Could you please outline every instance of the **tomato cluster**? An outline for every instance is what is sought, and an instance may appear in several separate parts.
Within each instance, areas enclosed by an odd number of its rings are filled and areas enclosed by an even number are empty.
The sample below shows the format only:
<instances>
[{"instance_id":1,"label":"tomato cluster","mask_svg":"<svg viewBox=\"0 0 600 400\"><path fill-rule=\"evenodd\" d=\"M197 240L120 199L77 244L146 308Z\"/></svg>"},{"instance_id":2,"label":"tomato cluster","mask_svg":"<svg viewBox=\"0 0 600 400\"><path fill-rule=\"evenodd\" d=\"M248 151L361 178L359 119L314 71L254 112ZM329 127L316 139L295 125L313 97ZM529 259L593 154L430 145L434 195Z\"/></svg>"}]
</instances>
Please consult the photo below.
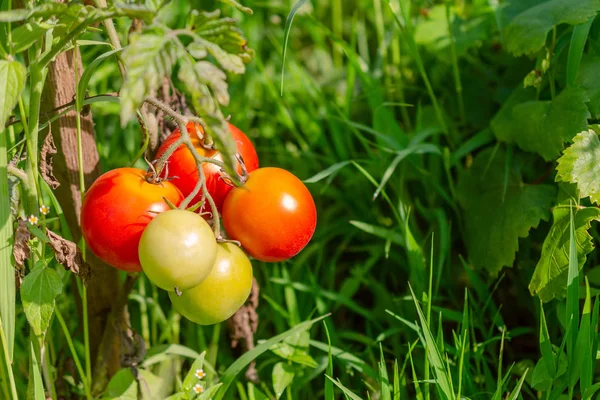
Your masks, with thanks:
<instances>
[{"instance_id":1,"label":"tomato cluster","mask_svg":"<svg viewBox=\"0 0 600 400\"><path fill-rule=\"evenodd\" d=\"M231 178L215 164L208 162L202 163L208 193L214 201L218 212L228 237L240 243L243 249L214 235L208 221L215 223L210 205L206 201L194 211L171 209L180 205L186 197L191 195L200 179L194 156L184 144L173 151L172 147L182 134L177 129L163 142L156 155L157 161L170 149L171 153L159 175L134 168L120 168L107 172L96 180L86 193L82 204L81 219L83 237L93 253L109 265L128 272L143 271L154 284L167 291L175 309L190 320L203 325L219 323L232 316L247 301L252 285L252 265L246 253L255 259L267 262L276 262L286 260L298 254L310 241L316 226L316 208L311 194L302 182L288 171L275 167L260 168L256 150L247 136L230 123L229 130L236 144L237 158L237 172L243 185L235 187ZM199 124L189 123L186 128L196 152L204 157L222 161L220 152L206 145L204 131ZM190 205L205 200L200 192L191 201Z\"/></svg>"}]
</instances>

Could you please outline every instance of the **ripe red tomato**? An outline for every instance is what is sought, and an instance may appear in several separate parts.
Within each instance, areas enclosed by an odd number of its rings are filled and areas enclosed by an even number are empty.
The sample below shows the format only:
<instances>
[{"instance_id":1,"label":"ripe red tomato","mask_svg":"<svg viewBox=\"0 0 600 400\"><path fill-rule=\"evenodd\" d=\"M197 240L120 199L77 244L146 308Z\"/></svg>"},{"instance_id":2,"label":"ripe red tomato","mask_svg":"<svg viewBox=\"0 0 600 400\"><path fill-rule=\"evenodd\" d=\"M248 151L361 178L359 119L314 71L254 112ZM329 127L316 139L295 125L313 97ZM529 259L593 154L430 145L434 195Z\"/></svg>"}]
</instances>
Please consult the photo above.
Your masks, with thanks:
<instances>
[{"instance_id":1,"label":"ripe red tomato","mask_svg":"<svg viewBox=\"0 0 600 400\"><path fill-rule=\"evenodd\" d=\"M143 231L150 221L159 213L169 210L169 205L163 200L163 196L175 205L179 205L184 197L174 184L165 181L155 184L147 182L145 178L146 172L140 169L132 168L119 168L110 171L99 177L90 187L86 193L82 204L81 215L82 234L88 246L95 255L108 264L116 268L130 272L142 271L138 255L138 245Z\"/></svg>"},{"instance_id":2,"label":"ripe red tomato","mask_svg":"<svg viewBox=\"0 0 600 400\"><path fill-rule=\"evenodd\" d=\"M194 190L199 178L194 157L183 144L168 159L168 176L174 178L170 181L177 186L186 197ZM219 166L209 163L204 163L203 168L206 178L207 189L215 202L217 209L221 212L224 199L232 187L222 180ZM236 143L237 152L241 155L248 172L256 170L259 165L257 153L249 138L234 125L229 124L230 131ZM186 127L195 148L201 156L214 158L222 161L221 155L218 151L205 149L202 145L202 141L197 134L196 129L203 133L203 129L200 125L190 122ZM160 158L165 152L180 136L180 130L177 129L161 144L154 159ZM191 205L201 200L201 192L193 200ZM210 207L206 203L202 211L210 211ZM242 173L242 169L238 162L237 167L238 173Z\"/></svg>"},{"instance_id":3,"label":"ripe red tomato","mask_svg":"<svg viewBox=\"0 0 600 400\"><path fill-rule=\"evenodd\" d=\"M231 239L238 240L251 256L261 261L272 262L282 261L291 258L301 251L309 242L316 228L316 209L312 196L304 184L293 174L283 169L270 167L258 169L250 174L244 186L233 189L225 200L223 208L223 221L225 229Z\"/></svg>"}]
</instances>

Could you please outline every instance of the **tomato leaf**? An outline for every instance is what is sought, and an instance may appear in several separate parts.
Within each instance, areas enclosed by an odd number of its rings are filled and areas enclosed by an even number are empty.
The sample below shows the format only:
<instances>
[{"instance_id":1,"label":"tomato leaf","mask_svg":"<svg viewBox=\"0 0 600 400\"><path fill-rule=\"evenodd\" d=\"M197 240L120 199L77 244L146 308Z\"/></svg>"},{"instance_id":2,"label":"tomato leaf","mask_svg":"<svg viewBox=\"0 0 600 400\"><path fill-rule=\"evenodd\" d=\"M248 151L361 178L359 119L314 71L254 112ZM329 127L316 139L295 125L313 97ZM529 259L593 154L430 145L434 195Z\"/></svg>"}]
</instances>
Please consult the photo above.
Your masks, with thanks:
<instances>
[{"instance_id":1,"label":"tomato leaf","mask_svg":"<svg viewBox=\"0 0 600 400\"><path fill-rule=\"evenodd\" d=\"M544 46L548 32L554 27L560 24L565 24L577 25L586 22L589 18L593 17L600 8L600 0L552 0L534 6L524 11L517 16L505 30L505 41L507 50L517 56L525 54L533 54L539 50Z\"/></svg>"},{"instance_id":2,"label":"tomato leaf","mask_svg":"<svg viewBox=\"0 0 600 400\"><path fill-rule=\"evenodd\" d=\"M4 131L5 124L16 104L25 84L26 69L22 64L16 61L0 60L0 132Z\"/></svg>"},{"instance_id":3,"label":"tomato leaf","mask_svg":"<svg viewBox=\"0 0 600 400\"><path fill-rule=\"evenodd\" d=\"M520 174L505 166L507 156L506 151L489 149L479 154L475 159L472 166L461 175L457 189L460 204L464 210L465 232L467 246L470 260L476 267L488 269L494 275L504 266L511 266L519 246L518 239L528 236L530 229L538 225L540 220L548 218L551 204L556 195L555 187L548 185L528 185L523 183Z\"/></svg>"},{"instance_id":4,"label":"tomato leaf","mask_svg":"<svg viewBox=\"0 0 600 400\"><path fill-rule=\"evenodd\" d=\"M54 27L54 24L33 22L21 25L12 31L13 45L13 52L18 53L26 50L37 41L50 29Z\"/></svg>"},{"instance_id":5,"label":"tomato leaf","mask_svg":"<svg viewBox=\"0 0 600 400\"><path fill-rule=\"evenodd\" d=\"M43 336L48 328L54 309L55 299L62 292L63 286L61 279L57 272L48 267L39 267L32 270L24 279L20 290L25 314L34 333L38 336Z\"/></svg>"},{"instance_id":6,"label":"tomato leaf","mask_svg":"<svg viewBox=\"0 0 600 400\"><path fill-rule=\"evenodd\" d=\"M498 139L511 143L516 143L522 150L538 153L547 161L556 159L564 147L565 142L571 140L576 133L586 128L589 114L585 103L587 99L585 91L579 88L568 88L561 93L552 101L527 101L512 105L507 105L494 119L492 126ZM509 102L527 98L533 91L520 91L515 92L515 97Z\"/></svg>"},{"instance_id":7,"label":"tomato leaf","mask_svg":"<svg viewBox=\"0 0 600 400\"><path fill-rule=\"evenodd\" d=\"M130 43L123 53L123 59L127 68L127 74L120 91L121 103L121 125L124 126L133 117L147 95L162 84L164 77L169 76L180 52L178 47L170 35L162 29L157 28L140 34L133 35Z\"/></svg>"},{"instance_id":8,"label":"tomato leaf","mask_svg":"<svg viewBox=\"0 0 600 400\"><path fill-rule=\"evenodd\" d=\"M575 236L579 268L581 269L586 260L586 256L594 249L592 238L588 232L590 228L590 224L592 220L600 221L600 209L595 207L577 207L577 195L574 185L560 184L558 204L553 208L553 224L544 242L540 259L537 264L529 286L530 292L539 296L542 301L547 302L555 298L564 296L566 292L569 257L570 236L569 232L570 216L570 209L573 208Z\"/></svg>"},{"instance_id":9,"label":"tomato leaf","mask_svg":"<svg viewBox=\"0 0 600 400\"><path fill-rule=\"evenodd\" d=\"M576 183L580 198L589 197L593 203L600 204L600 141L597 133L591 129L580 132L574 139L573 144L564 151L563 156L558 159L557 172L556 181Z\"/></svg>"}]
</instances>

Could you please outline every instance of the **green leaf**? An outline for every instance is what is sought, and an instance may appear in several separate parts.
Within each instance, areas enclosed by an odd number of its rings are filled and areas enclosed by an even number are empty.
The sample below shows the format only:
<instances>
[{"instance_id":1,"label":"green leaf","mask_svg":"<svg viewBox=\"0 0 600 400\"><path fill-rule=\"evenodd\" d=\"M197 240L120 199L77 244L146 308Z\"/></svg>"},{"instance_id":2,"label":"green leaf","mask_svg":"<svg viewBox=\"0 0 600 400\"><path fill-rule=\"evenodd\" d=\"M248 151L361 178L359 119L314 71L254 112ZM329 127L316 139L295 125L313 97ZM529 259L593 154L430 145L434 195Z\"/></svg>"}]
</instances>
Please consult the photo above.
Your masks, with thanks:
<instances>
[{"instance_id":1,"label":"green leaf","mask_svg":"<svg viewBox=\"0 0 600 400\"><path fill-rule=\"evenodd\" d=\"M5 124L12 111L17 103L19 97L25 85L26 69L22 64L16 61L0 60L0 133L4 131Z\"/></svg>"},{"instance_id":2,"label":"green leaf","mask_svg":"<svg viewBox=\"0 0 600 400\"><path fill-rule=\"evenodd\" d=\"M283 362L279 362L273 367L272 374L273 387L275 394L276 398L279 399L287 387L290 385L294 378L295 374L293 367L289 364Z\"/></svg>"},{"instance_id":3,"label":"green leaf","mask_svg":"<svg viewBox=\"0 0 600 400\"><path fill-rule=\"evenodd\" d=\"M218 383L206 389L205 390L198 398L198 400L212 400L214 396L223 384L222 383Z\"/></svg>"},{"instance_id":4,"label":"green leaf","mask_svg":"<svg viewBox=\"0 0 600 400\"><path fill-rule=\"evenodd\" d=\"M519 239L528 236L530 228L537 226L540 220L548 218L550 208L556 194L555 187L548 185L530 185L523 183L520 174L511 168L505 168L507 154L502 150L489 149L477 155L470 169L462 173L457 189L459 201L464 211L465 232L469 257L474 266L486 269L495 275L504 266L511 266L519 246Z\"/></svg>"},{"instance_id":5,"label":"green leaf","mask_svg":"<svg viewBox=\"0 0 600 400\"><path fill-rule=\"evenodd\" d=\"M144 99L152 90L157 89L162 85L163 78L170 75L179 53L179 50L172 38L167 32L158 29L133 36L130 43L123 52L123 59L127 68L127 74L120 91L121 103L121 125L125 126L128 121L135 116L136 111L141 105Z\"/></svg>"},{"instance_id":6,"label":"green leaf","mask_svg":"<svg viewBox=\"0 0 600 400\"><path fill-rule=\"evenodd\" d=\"M245 71L245 65L241 57L235 54L229 53L218 45L214 43L196 36L194 42L190 43L187 48L190 53L201 53L205 51L214 57L224 70L236 74L243 74Z\"/></svg>"},{"instance_id":7,"label":"green leaf","mask_svg":"<svg viewBox=\"0 0 600 400\"><path fill-rule=\"evenodd\" d=\"M167 344L155 346L150 348L147 353L143 365L146 368L157 363L159 363L165 360L171 359L175 356L179 356L187 358L196 359L200 358L200 354L193 350L185 346L177 344Z\"/></svg>"},{"instance_id":8,"label":"green leaf","mask_svg":"<svg viewBox=\"0 0 600 400\"><path fill-rule=\"evenodd\" d=\"M131 400L138 400L138 384L134 377L130 368L125 368L120 370L112 377L106 390L103 399L108 400L108 399Z\"/></svg>"},{"instance_id":9,"label":"green leaf","mask_svg":"<svg viewBox=\"0 0 600 400\"><path fill-rule=\"evenodd\" d=\"M347 399L356 400L363 400L340 382L335 380L331 377L328 375L326 375L326 378L330 380L334 384L343 392Z\"/></svg>"},{"instance_id":10,"label":"green leaf","mask_svg":"<svg viewBox=\"0 0 600 400\"><path fill-rule=\"evenodd\" d=\"M597 78L600 73L600 56L585 55L581 61L577 77L575 84L581 87L586 91L588 99L588 107L592 117L596 119L600 118L600 82Z\"/></svg>"},{"instance_id":11,"label":"green leaf","mask_svg":"<svg viewBox=\"0 0 600 400\"><path fill-rule=\"evenodd\" d=\"M182 384L183 390L187 391L191 389L200 379L198 376L199 373L203 372L203 366L206 353L204 350L196 359L192 365Z\"/></svg>"},{"instance_id":12,"label":"green leaf","mask_svg":"<svg viewBox=\"0 0 600 400\"><path fill-rule=\"evenodd\" d=\"M600 0L552 0L534 6L519 14L505 30L505 41L507 50L517 56L525 54L533 54L539 50L544 46L548 32L557 25L566 23L573 25L582 24L595 15L600 8Z\"/></svg>"},{"instance_id":13,"label":"green leaf","mask_svg":"<svg viewBox=\"0 0 600 400\"><path fill-rule=\"evenodd\" d=\"M569 225L570 215L569 211L573 206L575 229L575 237L577 248L577 256L580 270L586 261L586 257L594 248L592 237L588 232L590 228L590 224L592 220L600 221L600 209L595 207L586 207L576 206L577 200L576 190L572 185L560 184L557 204L553 210L553 223L542 247L542 252L528 288L532 294L537 294L544 303L556 298L563 297L566 293L569 258Z\"/></svg>"},{"instance_id":14,"label":"green leaf","mask_svg":"<svg viewBox=\"0 0 600 400\"><path fill-rule=\"evenodd\" d=\"M226 80L227 76L224 72L208 61L200 61L193 63L186 59L182 63L179 71L178 76L187 86L188 90L199 93L205 92L205 87L209 87L215 97L220 104L226 106L229 104L229 99L228 86Z\"/></svg>"},{"instance_id":15,"label":"green leaf","mask_svg":"<svg viewBox=\"0 0 600 400\"><path fill-rule=\"evenodd\" d=\"M236 0L219 0L222 2L230 5L245 13L252 15L253 13L252 9L248 7L246 7L241 4Z\"/></svg>"},{"instance_id":16,"label":"green leaf","mask_svg":"<svg viewBox=\"0 0 600 400\"><path fill-rule=\"evenodd\" d=\"M567 88L552 101L528 101L517 104L512 107L510 116L503 114L499 126L496 117L492 123L495 134L499 139L509 143L516 143L522 150L539 153L546 161L557 159L564 147L564 142L570 141L576 134L587 127L587 118L590 116L586 106L586 94L584 90L579 88ZM517 96L528 96L529 91L518 91Z\"/></svg>"},{"instance_id":17,"label":"green leaf","mask_svg":"<svg viewBox=\"0 0 600 400\"><path fill-rule=\"evenodd\" d=\"M53 24L32 22L21 25L12 31L13 45L13 53L19 53L27 49L37 41L41 39L44 34L50 29L54 27Z\"/></svg>"},{"instance_id":18,"label":"green leaf","mask_svg":"<svg viewBox=\"0 0 600 400\"><path fill-rule=\"evenodd\" d=\"M592 202L600 205L600 141L596 132L590 129L579 133L575 137L572 145L565 150L562 157L558 159L557 174L556 181L570 182L576 184L579 191L579 198L589 197Z\"/></svg>"},{"instance_id":19,"label":"green leaf","mask_svg":"<svg viewBox=\"0 0 600 400\"><path fill-rule=\"evenodd\" d=\"M57 272L48 267L38 267L31 271L24 279L20 290L24 311L34 333L38 336L43 336L47 329L54 310L55 299L62 291L62 282Z\"/></svg>"},{"instance_id":20,"label":"green leaf","mask_svg":"<svg viewBox=\"0 0 600 400\"><path fill-rule=\"evenodd\" d=\"M76 109L81 110L84 102L89 82L93 74L102 61L115 54L119 53L123 49L115 49L104 53L99 56L92 62L87 66L81 77L77 86Z\"/></svg>"}]
</instances>

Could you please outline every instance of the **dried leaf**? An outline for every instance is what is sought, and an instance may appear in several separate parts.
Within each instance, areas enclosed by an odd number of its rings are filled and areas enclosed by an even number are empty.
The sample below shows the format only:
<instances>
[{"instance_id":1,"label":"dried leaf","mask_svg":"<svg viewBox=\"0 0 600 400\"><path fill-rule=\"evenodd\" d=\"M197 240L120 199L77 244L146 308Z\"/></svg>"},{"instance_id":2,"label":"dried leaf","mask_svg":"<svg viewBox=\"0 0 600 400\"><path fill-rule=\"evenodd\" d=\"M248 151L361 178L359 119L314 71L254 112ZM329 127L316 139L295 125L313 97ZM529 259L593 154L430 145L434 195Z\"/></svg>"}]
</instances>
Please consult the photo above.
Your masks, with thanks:
<instances>
[{"instance_id":1,"label":"dried leaf","mask_svg":"<svg viewBox=\"0 0 600 400\"><path fill-rule=\"evenodd\" d=\"M61 264L68 270L78 275L82 280L85 285L91 273L90 266L83 259L82 253L75 243L65 239L48 229L45 230L50 241L50 246L53 250L57 261Z\"/></svg>"},{"instance_id":2,"label":"dried leaf","mask_svg":"<svg viewBox=\"0 0 600 400\"><path fill-rule=\"evenodd\" d=\"M31 235L27 227L27 221L19 218L17 228L14 237L13 255L15 259L15 276L18 288L20 288L25 272L24 263L26 259L30 258L30 248L28 242L31 237Z\"/></svg>"},{"instance_id":3,"label":"dried leaf","mask_svg":"<svg viewBox=\"0 0 600 400\"><path fill-rule=\"evenodd\" d=\"M39 166L42 177L47 184L53 189L59 188L60 184L57 178L53 175L52 156L57 153L57 151L50 128L49 127L49 132L44 140L40 154L40 162Z\"/></svg>"}]
</instances>

